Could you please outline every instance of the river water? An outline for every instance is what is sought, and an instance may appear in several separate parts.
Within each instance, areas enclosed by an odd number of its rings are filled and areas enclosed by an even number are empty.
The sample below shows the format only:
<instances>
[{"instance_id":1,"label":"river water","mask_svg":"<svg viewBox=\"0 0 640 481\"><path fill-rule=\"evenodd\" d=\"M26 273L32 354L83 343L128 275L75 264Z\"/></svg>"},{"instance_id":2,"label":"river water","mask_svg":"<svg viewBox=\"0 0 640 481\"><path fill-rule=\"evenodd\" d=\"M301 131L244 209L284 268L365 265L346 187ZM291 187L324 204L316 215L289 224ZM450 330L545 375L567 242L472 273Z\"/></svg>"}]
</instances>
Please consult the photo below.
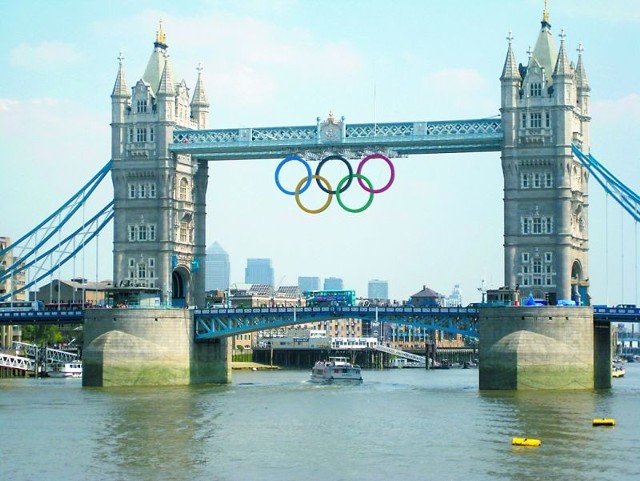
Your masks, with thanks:
<instances>
[{"instance_id":1,"label":"river water","mask_svg":"<svg viewBox=\"0 0 640 481\"><path fill-rule=\"evenodd\" d=\"M479 392L477 369L423 370L363 370L364 381L361 385L341 386L311 384L308 370L234 371L233 383L226 386L197 386L162 388L82 388L80 380L46 379L0 379L0 480L104 480L221 480L437 480L617 480L640 480L640 364L626 364L626 377L613 380L613 389L601 392ZM541 438L542 446L536 448L512 447L512 437ZM615 418L615 427L592 427L593 418Z\"/></svg>"}]
</instances>

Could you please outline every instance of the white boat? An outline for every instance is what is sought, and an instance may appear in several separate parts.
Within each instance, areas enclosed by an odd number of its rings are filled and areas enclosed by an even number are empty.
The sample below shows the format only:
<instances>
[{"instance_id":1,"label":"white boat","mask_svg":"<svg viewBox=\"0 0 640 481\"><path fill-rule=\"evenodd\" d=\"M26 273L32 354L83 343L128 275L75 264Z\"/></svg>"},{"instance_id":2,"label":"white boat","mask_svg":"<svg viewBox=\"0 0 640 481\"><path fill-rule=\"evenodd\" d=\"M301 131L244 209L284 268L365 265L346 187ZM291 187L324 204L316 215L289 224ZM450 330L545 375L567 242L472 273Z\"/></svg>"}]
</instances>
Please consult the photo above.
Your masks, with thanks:
<instances>
[{"instance_id":1,"label":"white boat","mask_svg":"<svg viewBox=\"0 0 640 481\"><path fill-rule=\"evenodd\" d=\"M81 361L72 361L74 362L57 363L53 363L48 366L47 373L48 377L57 378L78 378L82 377L82 365Z\"/></svg>"},{"instance_id":2,"label":"white boat","mask_svg":"<svg viewBox=\"0 0 640 481\"><path fill-rule=\"evenodd\" d=\"M330 357L328 361L324 360L316 362L312 369L311 376L311 381L316 382L335 382L352 381L362 382L361 368L357 365L351 364L346 357Z\"/></svg>"},{"instance_id":3,"label":"white boat","mask_svg":"<svg viewBox=\"0 0 640 481\"><path fill-rule=\"evenodd\" d=\"M615 378L619 378L624 377L625 371L625 370L622 366L614 365L612 367L612 377Z\"/></svg>"}]
</instances>

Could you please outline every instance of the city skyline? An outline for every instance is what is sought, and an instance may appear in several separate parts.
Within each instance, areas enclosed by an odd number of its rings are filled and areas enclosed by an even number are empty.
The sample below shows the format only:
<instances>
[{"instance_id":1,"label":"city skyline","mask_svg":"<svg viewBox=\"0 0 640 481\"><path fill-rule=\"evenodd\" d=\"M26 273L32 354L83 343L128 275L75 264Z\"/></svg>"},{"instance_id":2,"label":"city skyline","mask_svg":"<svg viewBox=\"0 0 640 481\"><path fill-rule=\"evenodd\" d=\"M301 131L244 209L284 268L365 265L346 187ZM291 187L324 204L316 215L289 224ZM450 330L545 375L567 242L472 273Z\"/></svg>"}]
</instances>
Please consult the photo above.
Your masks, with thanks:
<instances>
[{"instance_id":1,"label":"city skyline","mask_svg":"<svg viewBox=\"0 0 640 481\"><path fill-rule=\"evenodd\" d=\"M321 2L273 1L203 2L186 9L172 2L22 2L10 0L2 4L5 17L13 19L0 31L4 54L0 59L5 77L0 89L0 137L5 148L0 188L11 203L11 215L3 215L0 233L17 240L69 198L110 159L110 100L121 51L129 86L142 76L161 18L176 76L193 90L199 62L211 108L210 128L310 125L332 113L348 123L419 121L494 117L499 115L500 77L511 30L516 61L526 64L528 47L536 42L544 0L480 2L456 0L450 2L382 1ZM293 284L301 273L343 277L345 285L364 295L369 279L388 279L391 299L406 299L424 284L444 295L457 283L466 302L480 301L479 287L496 288L503 284L503 190L500 153L424 155L393 159L396 170L395 184L360 215L343 212L335 201L324 214L308 215L274 186L274 171L279 161L210 162L207 201L207 243L217 239L230 253L232 280L242 279L243 259L265 256L273 259L281 284ZM580 42L591 91L592 154L636 192L640 192L637 132L640 122L639 66L632 62L634 45L640 31L640 15L625 1L568 0L549 2L550 21L557 49L563 27L570 60L575 63ZM590 180L590 259L591 293L595 303L638 303L638 227ZM112 278L112 229L99 235L98 273L82 272L90 280ZM92 248L60 277L72 278L79 269L93 270L96 263ZM109 180L96 191L98 209L113 196ZM388 173L382 168L373 174L380 183Z\"/></svg>"}]
</instances>

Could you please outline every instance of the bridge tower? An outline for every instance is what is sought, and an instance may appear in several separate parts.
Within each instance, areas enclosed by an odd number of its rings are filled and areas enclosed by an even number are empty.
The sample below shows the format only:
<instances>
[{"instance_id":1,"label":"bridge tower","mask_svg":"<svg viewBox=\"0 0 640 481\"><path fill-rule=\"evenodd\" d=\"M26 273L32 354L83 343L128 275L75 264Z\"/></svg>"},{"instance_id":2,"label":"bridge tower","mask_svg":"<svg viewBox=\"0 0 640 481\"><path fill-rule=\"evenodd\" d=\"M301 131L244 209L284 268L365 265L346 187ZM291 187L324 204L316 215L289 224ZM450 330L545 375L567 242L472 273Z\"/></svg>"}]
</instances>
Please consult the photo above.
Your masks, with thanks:
<instances>
[{"instance_id":1,"label":"bridge tower","mask_svg":"<svg viewBox=\"0 0 640 481\"><path fill-rule=\"evenodd\" d=\"M190 155L172 155L167 148L173 139L173 129L206 129L209 107L202 80L202 69L198 66L198 78L191 101L185 80L175 84L171 59L167 52L166 36L160 23L153 50L144 73L131 90L127 87L122 55L112 95L112 179L114 190L114 265L113 278L115 287L156 289L164 305L182 306L189 304L203 304L204 298L206 189L208 181L208 165L206 161L193 161Z\"/></svg>"},{"instance_id":2,"label":"bridge tower","mask_svg":"<svg viewBox=\"0 0 640 481\"><path fill-rule=\"evenodd\" d=\"M518 286L525 297L531 293L538 299L550 293L550 298L571 299L588 304L588 170L572 155L571 144L576 144L583 152L588 152L590 144L589 88L582 58L582 47L578 48L577 65L569 61L564 32L560 33L560 47L557 52L554 44L548 12L545 5L540 32L533 50L529 49L527 65L518 65L512 47L512 35L508 37L509 44L501 78L501 114L504 132L502 163L504 183L504 251L505 285L512 288Z\"/></svg>"}]
</instances>

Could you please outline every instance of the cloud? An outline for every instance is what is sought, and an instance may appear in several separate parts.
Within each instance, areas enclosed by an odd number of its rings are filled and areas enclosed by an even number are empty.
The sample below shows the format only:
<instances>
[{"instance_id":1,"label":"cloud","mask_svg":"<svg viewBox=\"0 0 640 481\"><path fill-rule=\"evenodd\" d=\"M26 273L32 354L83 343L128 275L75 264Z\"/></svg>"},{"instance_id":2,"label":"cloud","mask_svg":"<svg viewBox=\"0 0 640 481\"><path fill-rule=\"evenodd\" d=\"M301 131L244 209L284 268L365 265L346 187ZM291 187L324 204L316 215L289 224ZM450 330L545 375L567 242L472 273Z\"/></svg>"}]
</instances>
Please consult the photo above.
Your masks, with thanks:
<instances>
[{"instance_id":1,"label":"cloud","mask_svg":"<svg viewBox=\"0 0 640 481\"><path fill-rule=\"evenodd\" d=\"M57 41L44 41L37 45L33 45L21 43L10 52L10 60L13 65L31 70L47 70L53 68L58 68L76 63L81 58L81 54L77 51L73 45Z\"/></svg>"},{"instance_id":2,"label":"cloud","mask_svg":"<svg viewBox=\"0 0 640 481\"><path fill-rule=\"evenodd\" d=\"M633 93L623 97L611 100L597 101L593 101L593 116L599 121L612 121L619 122L620 119L627 118L634 120L640 118L640 94Z\"/></svg>"}]
</instances>

